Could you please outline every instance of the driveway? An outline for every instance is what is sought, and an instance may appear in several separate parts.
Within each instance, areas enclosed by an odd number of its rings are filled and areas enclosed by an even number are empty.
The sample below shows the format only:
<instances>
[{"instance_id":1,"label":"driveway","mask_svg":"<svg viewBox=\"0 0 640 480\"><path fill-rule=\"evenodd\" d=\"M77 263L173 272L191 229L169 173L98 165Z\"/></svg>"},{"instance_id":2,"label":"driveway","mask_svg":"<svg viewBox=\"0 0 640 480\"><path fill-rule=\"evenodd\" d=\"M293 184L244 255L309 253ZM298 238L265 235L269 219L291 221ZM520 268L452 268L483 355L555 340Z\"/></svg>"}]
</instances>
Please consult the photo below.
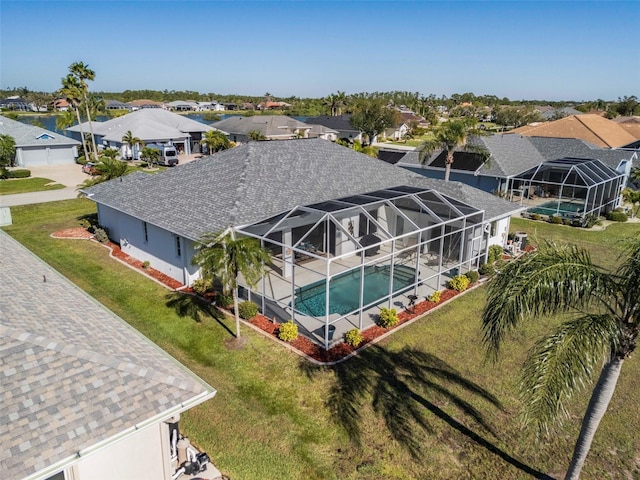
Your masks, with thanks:
<instances>
[{"instance_id":1,"label":"driveway","mask_svg":"<svg viewBox=\"0 0 640 480\"><path fill-rule=\"evenodd\" d=\"M75 164L48 166L33 166L28 168L31 172L31 177L36 178L46 178L66 186L64 189L8 195L0 195L0 207L6 207L70 199L76 198L78 195L77 186L86 180L89 176L81 171L81 165Z\"/></svg>"}]
</instances>

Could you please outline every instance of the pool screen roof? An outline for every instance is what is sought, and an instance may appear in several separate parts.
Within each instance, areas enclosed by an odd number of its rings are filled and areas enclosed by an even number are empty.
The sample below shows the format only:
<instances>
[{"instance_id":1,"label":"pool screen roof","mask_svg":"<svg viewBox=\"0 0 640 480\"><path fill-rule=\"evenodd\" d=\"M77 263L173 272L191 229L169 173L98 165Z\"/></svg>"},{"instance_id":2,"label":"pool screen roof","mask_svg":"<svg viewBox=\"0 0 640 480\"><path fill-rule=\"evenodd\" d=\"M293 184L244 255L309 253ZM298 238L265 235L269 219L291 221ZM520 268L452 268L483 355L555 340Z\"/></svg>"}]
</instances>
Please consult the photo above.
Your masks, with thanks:
<instances>
[{"instance_id":1,"label":"pool screen roof","mask_svg":"<svg viewBox=\"0 0 640 480\"><path fill-rule=\"evenodd\" d=\"M419 188L408 186L398 186L392 188L374 191L368 193L349 196L304 206L298 206L290 210L260 222L238 228L238 231L253 237L264 238L275 232L308 225L310 231L323 221L330 220L344 233L358 243L352 232L348 232L341 223L345 219L360 215L364 215L377 226L377 234L388 240L395 236L378 222L376 217L371 212L383 206L388 208L404 218L406 228L402 236L426 229L416 224L414 220L402 212L409 211L425 214L432 220L431 226L465 218L474 224L483 222L484 212L461 202L441 194L432 189Z\"/></svg>"},{"instance_id":2,"label":"pool screen roof","mask_svg":"<svg viewBox=\"0 0 640 480\"><path fill-rule=\"evenodd\" d=\"M574 158L564 158L558 160L548 161L530 169L514 178L515 180L551 183L555 183L561 185L566 185L584 187L589 187L599 185L614 180L623 176L623 174L619 173L599 160L595 160ZM545 180L547 171L563 174L558 181L551 182Z\"/></svg>"}]
</instances>

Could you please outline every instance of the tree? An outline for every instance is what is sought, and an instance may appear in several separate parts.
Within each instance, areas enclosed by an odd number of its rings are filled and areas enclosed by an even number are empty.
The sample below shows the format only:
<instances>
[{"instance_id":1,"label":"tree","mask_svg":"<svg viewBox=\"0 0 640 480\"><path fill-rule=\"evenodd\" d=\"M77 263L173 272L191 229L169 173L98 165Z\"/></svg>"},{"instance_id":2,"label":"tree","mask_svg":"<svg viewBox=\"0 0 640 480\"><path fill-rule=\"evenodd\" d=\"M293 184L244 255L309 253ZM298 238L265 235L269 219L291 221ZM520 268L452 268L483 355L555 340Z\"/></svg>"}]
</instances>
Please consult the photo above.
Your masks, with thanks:
<instances>
[{"instance_id":1,"label":"tree","mask_svg":"<svg viewBox=\"0 0 640 480\"><path fill-rule=\"evenodd\" d=\"M630 175L630 180L633 182L640 181L640 167L634 167L636 168L632 168Z\"/></svg>"},{"instance_id":2,"label":"tree","mask_svg":"<svg viewBox=\"0 0 640 480\"><path fill-rule=\"evenodd\" d=\"M624 201L632 205L631 211L632 217L636 217L640 212L640 190L634 190L630 188L625 188L622 192L622 196Z\"/></svg>"},{"instance_id":3,"label":"tree","mask_svg":"<svg viewBox=\"0 0 640 480\"><path fill-rule=\"evenodd\" d=\"M451 167L454 162L454 154L456 150L460 150L481 155L485 161L490 155L487 149L480 145L467 142L471 136L485 135L486 133L476 128L477 122L476 118L461 118L463 119L452 120L441 125L435 131L434 139L425 141L420 148L419 155L421 163L425 163L430 155L437 150L441 150L446 153L445 166L445 175L444 180L449 181Z\"/></svg>"},{"instance_id":4,"label":"tree","mask_svg":"<svg viewBox=\"0 0 640 480\"><path fill-rule=\"evenodd\" d=\"M62 79L62 87L59 92L67 101L72 109L76 114L85 157L88 157L89 151L86 143L81 120L79 107L82 97L81 86L78 80L72 74L68 74L65 78Z\"/></svg>"},{"instance_id":5,"label":"tree","mask_svg":"<svg viewBox=\"0 0 640 480\"><path fill-rule=\"evenodd\" d=\"M126 175L128 167L127 163L105 155L101 157L100 162L95 164L96 175L88 179L80 186L79 190L80 190ZM79 196L83 195L82 191Z\"/></svg>"},{"instance_id":6,"label":"tree","mask_svg":"<svg viewBox=\"0 0 640 480\"><path fill-rule=\"evenodd\" d=\"M0 167L11 166L13 162L15 157L16 147L15 139L9 135L1 134L0 137Z\"/></svg>"},{"instance_id":7,"label":"tree","mask_svg":"<svg viewBox=\"0 0 640 480\"><path fill-rule=\"evenodd\" d=\"M144 146L140 152L140 156L142 160L146 161L148 167L150 168L160 160L161 152L157 148L149 147Z\"/></svg>"},{"instance_id":8,"label":"tree","mask_svg":"<svg viewBox=\"0 0 640 480\"><path fill-rule=\"evenodd\" d=\"M630 116L635 115L640 112L640 105L636 96L631 96L629 97L625 96L618 99L618 103L615 108L617 113L622 116Z\"/></svg>"},{"instance_id":9,"label":"tree","mask_svg":"<svg viewBox=\"0 0 640 480\"><path fill-rule=\"evenodd\" d=\"M387 106L387 102L381 97L368 96L357 101L353 108L352 114L350 120L351 125L362 132L367 136L369 145L373 142L376 136L387 128L394 127L399 123L399 112L396 110Z\"/></svg>"},{"instance_id":10,"label":"tree","mask_svg":"<svg viewBox=\"0 0 640 480\"><path fill-rule=\"evenodd\" d=\"M253 130L249 132L248 131L247 136L250 141L262 141L266 140L266 136L263 134L258 130Z\"/></svg>"},{"instance_id":11,"label":"tree","mask_svg":"<svg viewBox=\"0 0 640 480\"><path fill-rule=\"evenodd\" d=\"M130 151L131 159L134 160L135 158L135 147L138 145L143 144L142 140L138 137L134 136L130 129L123 136L121 140L123 143L127 144Z\"/></svg>"},{"instance_id":12,"label":"tree","mask_svg":"<svg viewBox=\"0 0 640 480\"><path fill-rule=\"evenodd\" d=\"M95 78L95 72L82 62L76 62L71 64L69 68L70 74L76 78L82 97L81 97L84 102L87 118L90 130L93 149L95 159L98 160L97 148L91 122L91 118L87 96L88 88L87 80L93 81Z\"/></svg>"},{"instance_id":13,"label":"tree","mask_svg":"<svg viewBox=\"0 0 640 480\"><path fill-rule=\"evenodd\" d=\"M627 240L618 269L606 272L593 263L588 252L575 246L563 246L547 243L538 250L508 264L489 282L488 299L482 315L482 325L485 345L495 361L507 332L512 331L525 321L544 316L570 312L575 314L561 324L549 335L537 342L524 364L521 388L525 404L524 420L538 427L538 432L548 432L549 425L567 415L564 403L591 378L593 370L599 363L603 365L585 414L566 479L577 479L590 448L595 433L612 397L624 361L635 349L640 328L640 238Z\"/></svg>"},{"instance_id":14,"label":"tree","mask_svg":"<svg viewBox=\"0 0 640 480\"><path fill-rule=\"evenodd\" d=\"M56 130L62 132L74 124L74 113L72 110L68 110L59 113L56 117Z\"/></svg>"},{"instance_id":15,"label":"tree","mask_svg":"<svg viewBox=\"0 0 640 480\"><path fill-rule=\"evenodd\" d=\"M195 247L197 251L191 263L200 266L202 279L211 281L215 278L221 283L224 293L232 292L236 325L236 337L240 338L240 324L238 308L238 276L241 274L249 286L253 287L263 275L265 263L270 263L270 255L255 238L236 238L234 230L217 233L206 233L201 236Z\"/></svg>"},{"instance_id":16,"label":"tree","mask_svg":"<svg viewBox=\"0 0 640 480\"><path fill-rule=\"evenodd\" d=\"M519 127L537 121L542 121L543 119L541 115L534 110L532 106L503 106L496 110L495 115L495 122L499 125L515 127Z\"/></svg>"},{"instance_id":17,"label":"tree","mask_svg":"<svg viewBox=\"0 0 640 480\"><path fill-rule=\"evenodd\" d=\"M207 147L209 154L228 149L232 146L231 142L226 135L219 131L215 130L210 130L212 131L205 132L203 136L204 138L199 143Z\"/></svg>"}]
</instances>

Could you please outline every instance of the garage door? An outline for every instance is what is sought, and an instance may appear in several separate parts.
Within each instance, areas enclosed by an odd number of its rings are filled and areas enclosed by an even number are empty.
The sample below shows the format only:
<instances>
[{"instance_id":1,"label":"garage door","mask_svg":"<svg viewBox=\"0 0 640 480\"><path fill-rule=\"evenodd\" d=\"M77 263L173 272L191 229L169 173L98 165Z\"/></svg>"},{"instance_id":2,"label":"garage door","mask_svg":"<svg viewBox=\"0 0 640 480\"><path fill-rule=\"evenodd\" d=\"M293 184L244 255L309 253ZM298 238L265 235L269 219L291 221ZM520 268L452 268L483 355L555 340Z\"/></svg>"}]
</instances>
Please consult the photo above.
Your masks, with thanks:
<instances>
[{"instance_id":1,"label":"garage door","mask_svg":"<svg viewBox=\"0 0 640 480\"><path fill-rule=\"evenodd\" d=\"M49 163L53 165L70 164L75 163L73 148L69 147L50 147L49 150Z\"/></svg>"},{"instance_id":2,"label":"garage door","mask_svg":"<svg viewBox=\"0 0 640 480\"><path fill-rule=\"evenodd\" d=\"M34 149L28 149L22 148L20 157L21 159L21 166L26 167L34 166L47 165L48 156L46 148Z\"/></svg>"}]
</instances>

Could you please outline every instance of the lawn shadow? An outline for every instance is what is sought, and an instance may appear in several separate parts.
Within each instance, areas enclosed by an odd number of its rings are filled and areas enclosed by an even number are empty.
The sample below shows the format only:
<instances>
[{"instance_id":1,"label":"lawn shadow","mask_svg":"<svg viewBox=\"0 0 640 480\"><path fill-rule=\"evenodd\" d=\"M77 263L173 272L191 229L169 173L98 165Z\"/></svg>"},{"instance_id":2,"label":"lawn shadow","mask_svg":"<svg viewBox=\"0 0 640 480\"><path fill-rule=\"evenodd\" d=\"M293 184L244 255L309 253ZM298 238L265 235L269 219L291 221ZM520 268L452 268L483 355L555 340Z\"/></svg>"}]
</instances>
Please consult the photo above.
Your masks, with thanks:
<instances>
[{"instance_id":1,"label":"lawn shadow","mask_svg":"<svg viewBox=\"0 0 640 480\"><path fill-rule=\"evenodd\" d=\"M177 315L183 318L188 317L199 323L205 318L210 317L217 321L230 335L235 337L234 333L223 321L225 317L224 313L219 310L216 306L199 296L187 293L177 292L172 292L166 295L166 306L175 310Z\"/></svg>"},{"instance_id":2,"label":"lawn shadow","mask_svg":"<svg viewBox=\"0 0 640 480\"><path fill-rule=\"evenodd\" d=\"M361 446L361 430L363 408L369 401L375 413L382 417L391 436L418 461L423 461L424 454L421 450L421 436L436 433L425 412L429 412L488 451L533 477L548 480L553 478L524 464L499 448L489 440L466 426L458 418L466 418L477 424L480 429L490 436L497 439L498 435L470 399L476 399L502 412L502 407L498 399L484 388L460 375L455 369L434 355L408 347L398 351L389 351L376 344L349 361L332 368L336 381L330 390L326 404L336 422L342 426L356 445ZM307 376L312 377L316 373L327 368L314 366L303 361L300 367ZM438 405L454 405L457 419Z\"/></svg>"}]
</instances>

